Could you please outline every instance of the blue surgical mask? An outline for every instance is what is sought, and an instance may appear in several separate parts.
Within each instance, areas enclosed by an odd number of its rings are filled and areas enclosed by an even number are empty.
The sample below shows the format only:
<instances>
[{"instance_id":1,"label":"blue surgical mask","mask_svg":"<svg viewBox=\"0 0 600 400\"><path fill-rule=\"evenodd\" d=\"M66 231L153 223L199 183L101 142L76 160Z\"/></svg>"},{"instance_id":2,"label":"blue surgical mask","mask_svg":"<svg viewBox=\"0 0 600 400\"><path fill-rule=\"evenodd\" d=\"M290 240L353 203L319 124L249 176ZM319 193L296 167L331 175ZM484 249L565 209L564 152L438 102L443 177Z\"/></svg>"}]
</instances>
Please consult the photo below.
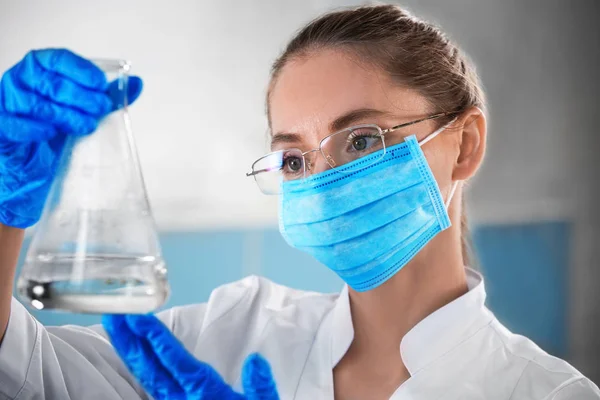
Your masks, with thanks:
<instances>
[{"instance_id":1,"label":"blue surgical mask","mask_svg":"<svg viewBox=\"0 0 600 400\"><path fill-rule=\"evenodd\" d=\"M444 130L444 126L419 143L414 135L406 138L402 143L368 155L334 170L328 170L301 180L283 182L279 218L280 232L290 245L309 254L338 274L355 291L366 291L377 287L389 279L410 261L431 239L451 225L447 208L456 187L455 182L446 204L420 146L432 139ZM361 164L368 166L360 169ZM378 159L375 163L368 162Z\"/></svg>"}]
</instances>

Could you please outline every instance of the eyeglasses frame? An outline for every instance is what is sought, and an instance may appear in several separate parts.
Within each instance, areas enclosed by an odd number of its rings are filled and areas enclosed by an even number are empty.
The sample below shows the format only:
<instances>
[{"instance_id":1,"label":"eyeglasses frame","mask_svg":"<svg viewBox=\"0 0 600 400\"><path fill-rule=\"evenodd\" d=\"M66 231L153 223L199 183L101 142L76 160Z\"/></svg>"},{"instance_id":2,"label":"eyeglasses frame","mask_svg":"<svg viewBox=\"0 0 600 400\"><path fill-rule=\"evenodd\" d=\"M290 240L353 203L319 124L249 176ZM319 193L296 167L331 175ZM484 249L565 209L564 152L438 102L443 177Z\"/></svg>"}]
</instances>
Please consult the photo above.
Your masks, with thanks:
<instances>
[{"instance_id":1,"label":"eyeglasses frame","mask_svg":"<svg viewBox=\"0 0 600 400\"><path fill-rule=\"evenodd\" d=\"M303 162L303 176L306 177L306 170L307 160L310 166L310 161L306 159L305 155L314 152L320 152L330 167L337 170L336 166L332 165L331 164L328 156L323 153L322 144L333 136L348 131L352 131L360 128L371 127L378 129L382 139L383 147L385 151L385 135L402 128L422 122L439 118L446 116L455 115L461 113L461 111L455 111L453 112L444 112L431 115L427 117L400 124L384 130L376 124L365 124L348 127L330 134L322 139L321 140L318 147L301 153ZM268 172L275 169L263 169L255 171L254 166L263 159L282 150L278 150L266 154L254 161L251 167L252 168L251 172L246 173L246 177L255 176L264 172Z\"/></svg>"}]
</instances>

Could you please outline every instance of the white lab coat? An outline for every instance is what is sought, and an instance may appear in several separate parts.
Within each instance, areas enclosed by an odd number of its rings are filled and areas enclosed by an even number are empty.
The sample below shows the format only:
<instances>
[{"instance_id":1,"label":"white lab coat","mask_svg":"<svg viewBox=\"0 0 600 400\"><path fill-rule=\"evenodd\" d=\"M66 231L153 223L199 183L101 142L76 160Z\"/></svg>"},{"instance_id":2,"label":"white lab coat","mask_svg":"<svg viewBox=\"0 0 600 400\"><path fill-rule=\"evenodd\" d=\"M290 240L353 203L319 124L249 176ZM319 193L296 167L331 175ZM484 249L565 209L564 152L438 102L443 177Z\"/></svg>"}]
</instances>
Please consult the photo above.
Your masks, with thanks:
<instances>
[{"instance_id":1,"label":"white lab coat","mask_svg":"<svg viewBox=\"0 0 600 400\"><path fill-rule=\"evenodd\" d=\"M206 304L177 307L161 313L160 317L191 352L217 369L228 382L240 388L240 368L247 355L258 350L271 364L282 399L333 399L333 382L332 369L347 351L353 337L347 287L337 296L288 289L259 277L249 277L240 281L217 288ZM391 400L424 399L504 399L560 400L569 399L600 399L599 389L567 363L547 354L526 338L513 334L500 324L484 304L485 292L482 278L476 272L468 271L469 292L425 318L403 338L399 350L411 377L396 390ZM100 325L87 328L74 326L43 327L17 301L13 300L8 330L0 349L0 399L87 399L131 399L146 398L115 354Z\"/></svg>"}]
</instances>

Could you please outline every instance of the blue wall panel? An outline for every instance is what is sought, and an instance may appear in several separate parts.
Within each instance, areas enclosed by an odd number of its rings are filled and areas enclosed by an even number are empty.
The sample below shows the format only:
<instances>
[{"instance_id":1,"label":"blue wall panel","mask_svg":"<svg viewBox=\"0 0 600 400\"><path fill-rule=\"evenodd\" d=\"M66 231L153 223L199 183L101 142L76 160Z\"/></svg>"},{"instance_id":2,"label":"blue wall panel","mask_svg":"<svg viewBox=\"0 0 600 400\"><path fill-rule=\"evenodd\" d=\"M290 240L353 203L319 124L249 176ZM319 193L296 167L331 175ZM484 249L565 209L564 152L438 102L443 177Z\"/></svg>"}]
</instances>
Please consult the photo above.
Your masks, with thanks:
<instances>
[{"instance_id":1,"label":"blue wall panel","mask_svg":"<svg viewBox=\"0 0 600 400\"><path fill-rule=\"evenodd\" d=\"M566 319L568 263L569 224L562 222L550 222L525 225L504 226L481 226L474 230L474 242L486 281L488 305L502 322L512 330L530 337L546 350L558 356L565 356L567 347ZM275 229L266 230L163 233L160 239L168 267L172 294L165 307L206 301L212 289L250 274L263 275L278 283L300 289L328 292L337 292L343 283L335 274L305 254L289 247ZM53 325L70 323L88 325L100 321L98 316L45 311L32 311L42 323Z\"/></svg>"},{"instance_id":2,"label":"blue wall panel","mask_svg":"<svg viewBox=\"0 0 600 400\"><path fill-rule=\"evenodd\" d=\"M570 224L563 222L548 222L524 225L500 226L483 226L475 230L474 241L478 254L482 271L485 277L488 296L488 305L500 320L510 329L531 338L541 347L552 354L561 357L567 356L567 329L568 277Z\"/></svg>"},{"instance_id":3,"label":"blue wall panel","mask_svg":"<svg viewBox=\"0 0 600 400\"><path fill-rule=\"evenodd\" d=\"M240 279L242 275L242 233L235 231L219 231L217 232L202 232L170 233L162 234L160 239L163 250L163 254L167 264L171 289L171 294L166 307L207 301L210 291L220 285Z\"/></svg>"}]
</instances>

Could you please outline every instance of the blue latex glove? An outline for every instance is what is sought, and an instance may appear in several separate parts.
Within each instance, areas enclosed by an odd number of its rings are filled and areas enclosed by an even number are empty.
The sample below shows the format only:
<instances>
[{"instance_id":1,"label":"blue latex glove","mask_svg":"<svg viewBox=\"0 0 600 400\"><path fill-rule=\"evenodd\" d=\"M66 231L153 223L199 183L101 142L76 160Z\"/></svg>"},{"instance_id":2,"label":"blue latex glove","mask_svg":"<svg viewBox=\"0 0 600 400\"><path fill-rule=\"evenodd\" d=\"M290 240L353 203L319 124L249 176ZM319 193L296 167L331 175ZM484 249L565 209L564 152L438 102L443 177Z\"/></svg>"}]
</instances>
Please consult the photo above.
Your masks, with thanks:
<instances>
[{"instance_id":1,"label":"blue latex glove","mask_svg":"<svg viewBox=\"0 0 600 400\"><path fill-rule=\"evenodd\" d=\"M115 349L130 370L149 394L158 400L163 399L233 400L279 400L277 389L272 377L270 366L264 358L257 354L250 355L245 361L242 372L242 383L244 394L236 393L210 365L200 361L190 354L161 321L152 315L104 315L103 325L111 340Z\"/></svg>"},{"instance_id":2,"label":"blue latex glove","mask_svg":"<svg viewBox=\"0 0 600 400\"><path fill-rule=\"evenodd\" d=\"M104 73L89 61L65 49L46 49L29 52L20 62L4 73L0 81L0 223L20 228L29 227L38 221L56 171L57 163L65 142L66 135L86 135L93 132L102 118L115 109L122 99L113 99L117 82L107 83ZM128 87L130 104L138 97L142 89L142 80L131 76Z\"/></svg>"}]
</instances>

